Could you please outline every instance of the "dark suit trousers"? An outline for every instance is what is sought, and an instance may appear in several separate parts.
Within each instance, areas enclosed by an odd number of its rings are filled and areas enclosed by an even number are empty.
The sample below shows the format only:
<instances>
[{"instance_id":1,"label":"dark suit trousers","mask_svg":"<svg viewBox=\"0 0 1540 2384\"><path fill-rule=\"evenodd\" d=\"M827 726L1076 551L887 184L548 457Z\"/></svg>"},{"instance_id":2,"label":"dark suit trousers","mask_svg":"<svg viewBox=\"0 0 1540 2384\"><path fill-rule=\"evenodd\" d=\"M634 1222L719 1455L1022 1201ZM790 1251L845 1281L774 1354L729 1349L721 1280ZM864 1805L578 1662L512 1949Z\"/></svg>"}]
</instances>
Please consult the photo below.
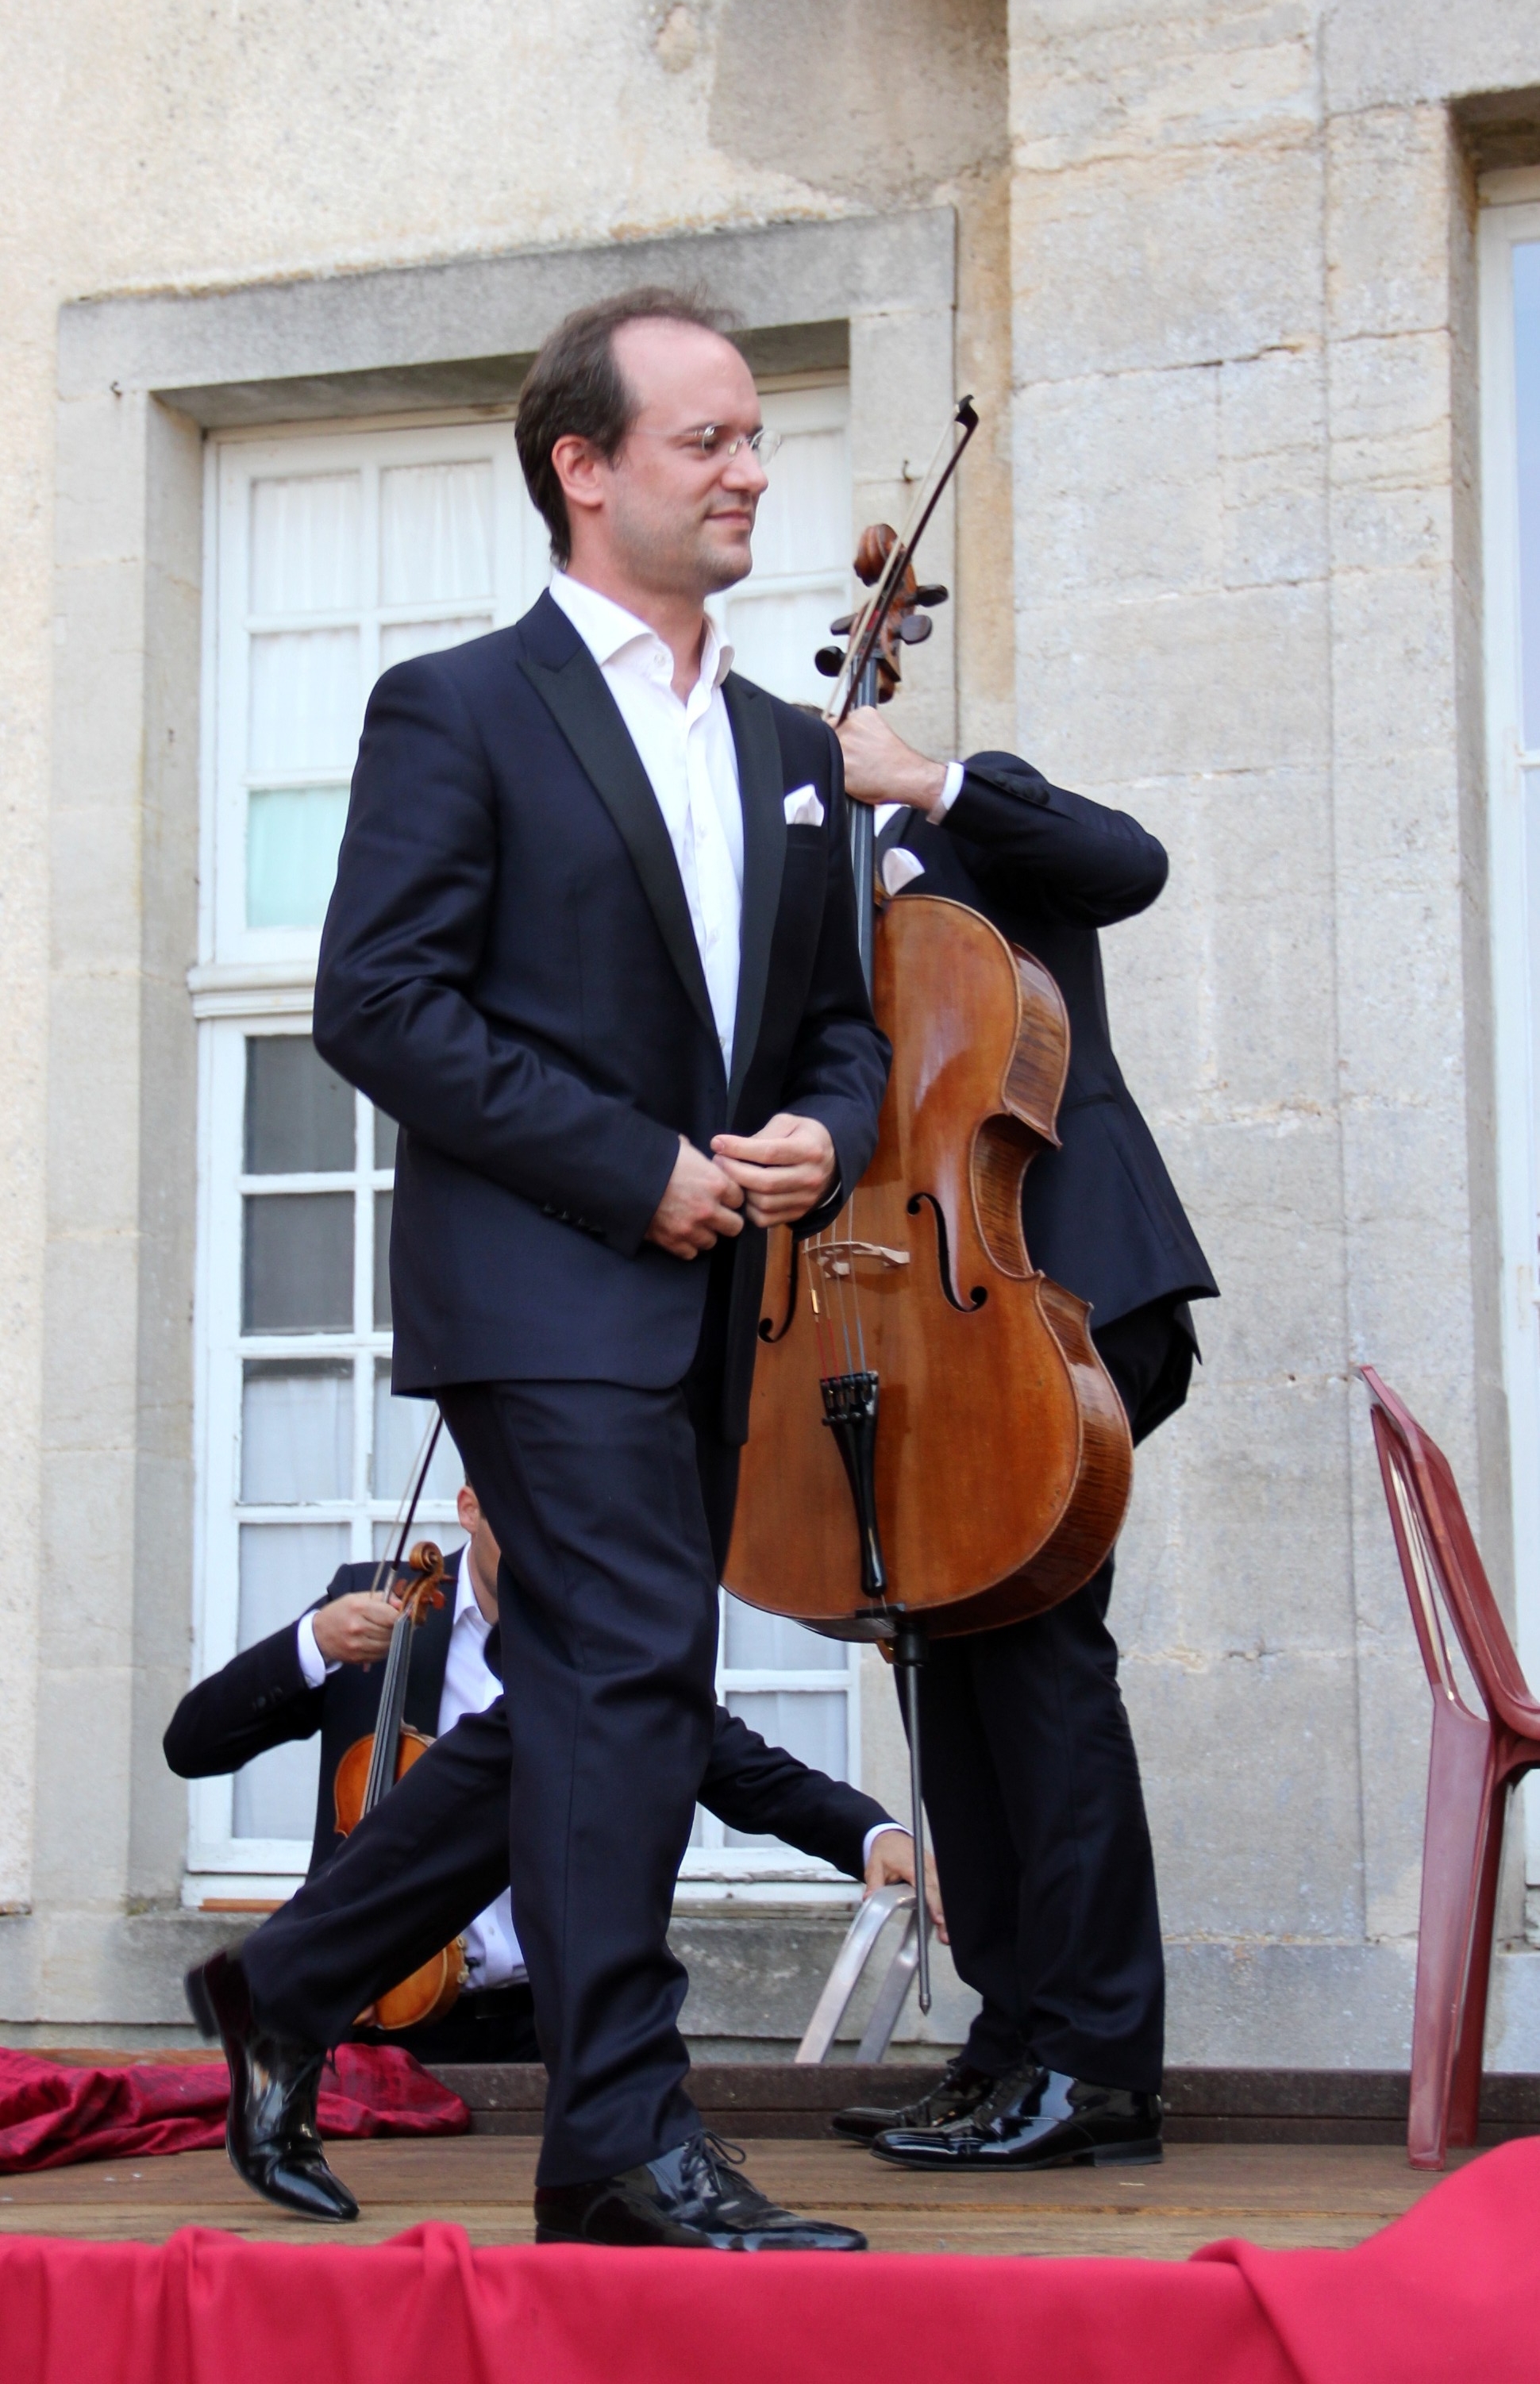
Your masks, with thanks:
<instances>
[{"instance_id":1,"label":"dark suit trousers","mask_svg":"<svg viewBox=\"0 0 1540 2384\"><path fill-rule=\"evenodd\" d=\"M505 1697L484 1715L466 1717L402 1782L364 1830L242 1948L255 2006L264 2025L304 2043L336 2043L371 1997L448 1937L510 1877L550 2081L539 2181L561 2185L611 2175L668 2151L701 2125L683 2086L689 2061L677 2022L688 1980L665 1943L675 1884L713 1738L719 1568L730 1525L739 1452L718 1439L694 1378L670 1392L580 1382L457 1386L441 1394L443 1413L505 1556L499 1581ZM405 1944L403 1908L420 1914L414 1947Z\"/></svg>"},{"instance_id":2,"label":"dark suit trousers","mask_svg":"<svg viewBox=\"0 0 1540 2384\"><path fill-rule=\"evenodd\" d=\"M964 2051L975 2067L999 2075L1026 2055L1086 2081L1151 2092L1161 2085L1163 2048L1164 1973L1155 1874L1136 1757L1117 1677L1118 1648L1105 1622L1114 1573L1112 1557L1078 1592L1043 1616L997 1631L933 1642L921 1679L921 1726L927 1809L957 1971L983 1998ZM1164 1412L1173 1370L1183 1363L1170 1309L1164 1304L1117 1322L1096 1340L1138 1436L1142 1410Z\"/></svg>"}]
</instances>

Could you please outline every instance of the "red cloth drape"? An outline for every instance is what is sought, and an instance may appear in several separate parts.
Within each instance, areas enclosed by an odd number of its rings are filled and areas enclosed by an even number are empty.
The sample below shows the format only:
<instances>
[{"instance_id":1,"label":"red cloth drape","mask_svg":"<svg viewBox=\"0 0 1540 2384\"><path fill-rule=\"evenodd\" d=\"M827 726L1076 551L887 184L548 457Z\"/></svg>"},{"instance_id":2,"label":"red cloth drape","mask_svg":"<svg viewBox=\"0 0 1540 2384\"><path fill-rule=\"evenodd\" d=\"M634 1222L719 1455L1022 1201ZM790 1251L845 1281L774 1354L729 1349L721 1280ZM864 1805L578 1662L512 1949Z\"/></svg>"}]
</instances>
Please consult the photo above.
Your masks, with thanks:
<instances>
[{"instance_id":1,"label":"red cloth drape","mask_svg":"<svg viewBox=\"0 0 1540 2384\"><path fill-rule=\"evenodd\" d=\"M1353 2252L1263 2252L1243 2244L1216 2244L1191 2262L695 2254L518 2249L473 2252L458 2228L423 2226L382 2246L353 2249L330 2237L254 2244L207 2229L186 2229L163 2247L0 2238L0 2369L8 2384L417 2384L443 2378L491 2384L1531 2384L1540 2366L1540 2142L1505 2146L1445 2181L1404 2218Z\"/></svg>"},{"instance_id":2,"label":"red cloth drape","mask_svg":"<svg viewBox=\"0 0 1540 2384\"><path fill-rule=\"evenodd\" d=\"M92 2067L67 2065L0 2047L0 2175L108 2157L130 2157L222 2146L229 2075L223 2060ZM318 2117L323 2135L341 2138L464 2132L470 2123L466 2106L399 2048L343 2045L323 2075Z\"/></svg>"}]
</instances>

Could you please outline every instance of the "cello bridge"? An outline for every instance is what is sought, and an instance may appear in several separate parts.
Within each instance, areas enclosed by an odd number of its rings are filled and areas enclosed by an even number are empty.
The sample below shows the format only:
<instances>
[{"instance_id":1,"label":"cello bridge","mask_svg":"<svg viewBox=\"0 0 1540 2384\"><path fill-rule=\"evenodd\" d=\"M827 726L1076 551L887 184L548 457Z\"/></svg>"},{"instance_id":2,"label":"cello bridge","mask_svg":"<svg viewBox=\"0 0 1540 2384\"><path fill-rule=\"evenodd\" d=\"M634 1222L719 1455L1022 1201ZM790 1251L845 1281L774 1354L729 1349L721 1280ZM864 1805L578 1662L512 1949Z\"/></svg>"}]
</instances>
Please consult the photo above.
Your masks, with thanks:
<instances>
[{"instance_id":1,"label":"cello bridge","mask_svg":"<svg viewBox=\"0 0 1540 2384\"><path fill-rule=\"evenodd\" d=\"M849 1277L852 1272L851 1260L861 1258L873 1258L890 1267L907 1266L911 1261L909 1252L865 1240L844 1239L820 1242L806 1248L809 1263L816 1265L826 1276Z\"/></svg>"}]
</instances>

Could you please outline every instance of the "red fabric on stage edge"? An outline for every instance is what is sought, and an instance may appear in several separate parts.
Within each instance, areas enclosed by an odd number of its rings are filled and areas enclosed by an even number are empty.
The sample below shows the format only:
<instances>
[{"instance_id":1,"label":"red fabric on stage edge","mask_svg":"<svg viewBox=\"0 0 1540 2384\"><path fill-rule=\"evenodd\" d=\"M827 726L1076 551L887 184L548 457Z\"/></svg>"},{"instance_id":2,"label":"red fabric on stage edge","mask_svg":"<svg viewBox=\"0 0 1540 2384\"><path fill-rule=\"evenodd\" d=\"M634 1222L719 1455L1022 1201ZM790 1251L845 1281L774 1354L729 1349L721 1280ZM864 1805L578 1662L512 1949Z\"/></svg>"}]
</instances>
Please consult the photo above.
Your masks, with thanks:
<instances>
[{"instance_id":1,"label":"red fabric on stage edge","mask_svg":"<svg viewBox=\"0 0 1540 2384\"><path fill-rule=\"evenodd\" d=\"M444 2376L491 2384L943 2384L954 2377L972 2384L1434 2384L1474 2375L1484 2384L1528 2384L1540 2364L1532 2338L1540 2283L1540 2141L1506 2145L1444 2181L1408 2216L1354 2252L1263 2252L1241 2243L1213 2245L1192 2261L701 2254L524 2249L473 2252L458 2228L422 2226L382 2246L353 2248L296 2228L292 2243L251 2243L209 2229L186 2229L161 2247L40 2238L0 2239L5 2384L271 2384L274 2375L330 2384L417 2384Z\"/></svg>"},{"instance_id":2,"label":"red fabric on stage edge","mask_svg":"<svg viewBox=\"0 0 1540 2384\"><path fill-rule=\"evenodd\" d=\"M222 2147L229 2086L224 2061L79 2067L0 2047L0 2174L14 2174L106 2157L125 2158ZM462 2101L428 2075L409 2053L397 2048L343 2045L324 2073L318 2106L321 2133L333 2138L461 2133L469 2128L469 2114Z\"/></svg>"}]
</instances>

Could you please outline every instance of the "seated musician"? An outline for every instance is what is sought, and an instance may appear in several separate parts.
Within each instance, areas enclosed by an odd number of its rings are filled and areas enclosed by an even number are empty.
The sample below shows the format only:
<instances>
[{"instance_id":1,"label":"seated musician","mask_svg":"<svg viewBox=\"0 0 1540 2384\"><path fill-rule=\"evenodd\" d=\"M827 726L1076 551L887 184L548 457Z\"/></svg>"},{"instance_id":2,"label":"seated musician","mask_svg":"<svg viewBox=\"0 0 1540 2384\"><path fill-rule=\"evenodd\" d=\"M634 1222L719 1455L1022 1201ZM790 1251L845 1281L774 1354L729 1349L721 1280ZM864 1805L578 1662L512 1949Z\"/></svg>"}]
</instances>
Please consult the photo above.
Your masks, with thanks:
<instances>
[{"instance_id":1,"label":"seated musician","mask_svg":"<svg viewBox=\"0 0 1540 2384\"><path fill-rule=\"evenodd\" d=\"M187 1779L230 1773L276 1745L321 1734L321 1757L311 1874L322 1868L345 1842L336 1830L333 1782L342 1756L374 1726L397 1606L370 1589L377 1568L367 1562L342 1566L321 1599L291 1625L241 1653L183 1696L164 1736L171 1770ZM913 1878L913 1840L875 1800L772 1746L720 1706L701 1803L735 1831L773 1835L864 1881L867 1890ZM445 1600L416 1628L404 1719L427 1735L442 1736L465 1715L488 1709L500 1695L496 1641L498 1545L468 1484L456 1503L468 1543L448 1558ZM507 1882L505 1823L499 1813L491 1852L502 1891L464 1929L468 1984L441 2019L388 2033L359 2028L355 2040L399 2044L426 2061L538 2061L531 1996L515 1928ZM487 1856L467 1822L463 1852L479 1894L488 1888Z\"/></svg>"},{"instance_id":2,"label":"seated musician","mask_svg":"<svg viewBox=\"0 0 1540 2384\"><path fill-rule=\"evenodd\" d=\"M957 1970L983 1999L962 2052L930 2091L904 2109L853 2106L834 2124L898 2165L950 2172L1161 2158L1164 1970L1154 1866L1133 1740L1117 1681L1118 1649L1106 1620L1114 1569L1111 1555L1078 1592L1037 1618L973 1635L937 1639L919 1678L927 1807ZM1040 1151L1026 1172L1021 1202L1025 1239L1033 1265L1090 1305L1091 1335L1139 1442L1184 1404L1198 1347L1188 1303L1218 1289L1150 1133L1121 1074L1110 1036L1098 932L1147 910L1164 887L1168 862L1161 844L1129 815L1051 785L1025 760L997 751L942 765L912 750L873 707L853 711L839 731L849 795L876 807L877 873L889 897L941 896L972 907L1052 973L1069 1012L1071 1052L1056 1149Z\"/></svg>"}]
</instances>

